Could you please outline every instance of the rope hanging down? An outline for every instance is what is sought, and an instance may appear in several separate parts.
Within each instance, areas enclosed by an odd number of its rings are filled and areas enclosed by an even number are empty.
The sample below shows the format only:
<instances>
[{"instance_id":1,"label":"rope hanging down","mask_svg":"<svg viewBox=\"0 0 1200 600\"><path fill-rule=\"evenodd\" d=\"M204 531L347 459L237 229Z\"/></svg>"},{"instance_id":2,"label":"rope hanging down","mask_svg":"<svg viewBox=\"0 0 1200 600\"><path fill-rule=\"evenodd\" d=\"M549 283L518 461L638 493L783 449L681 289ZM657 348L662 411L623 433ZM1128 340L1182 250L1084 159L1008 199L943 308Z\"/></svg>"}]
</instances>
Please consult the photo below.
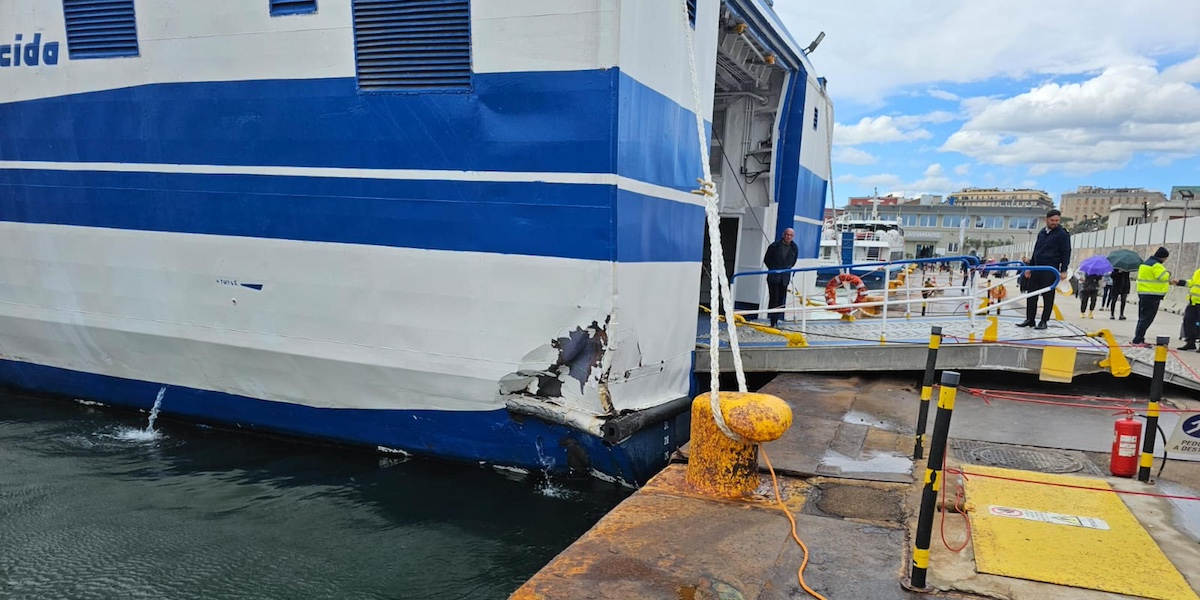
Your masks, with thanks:
<instances>
[{"instance_id":1,"label":"rope hanging down","mask_svg":"<svg viewBox=\"0 0 1200 600\"><path fill-rule=\"evenodd\" d=\"M734 305L729 282L725 271L719 224L719 196L711 179L708 144L704 129L703 106L696 67L693 34L685 2L680 2L691 78L697 134L703 178L698 180L700 187L695 193L704 196L706 218L710 242L710 272L719 285L710 286L710 302L713 306L710 316L710 362L710 401L715 422L722 433L734 440L746 442L744 438L729 429L720 410L719 393L720 382L719 351L720 340L718 314L724 312L728 323L734 323ZM739 391L744 393L748 391L739 348L737 329L731 325L727 330Z\"/></svg>"}]
</instances>

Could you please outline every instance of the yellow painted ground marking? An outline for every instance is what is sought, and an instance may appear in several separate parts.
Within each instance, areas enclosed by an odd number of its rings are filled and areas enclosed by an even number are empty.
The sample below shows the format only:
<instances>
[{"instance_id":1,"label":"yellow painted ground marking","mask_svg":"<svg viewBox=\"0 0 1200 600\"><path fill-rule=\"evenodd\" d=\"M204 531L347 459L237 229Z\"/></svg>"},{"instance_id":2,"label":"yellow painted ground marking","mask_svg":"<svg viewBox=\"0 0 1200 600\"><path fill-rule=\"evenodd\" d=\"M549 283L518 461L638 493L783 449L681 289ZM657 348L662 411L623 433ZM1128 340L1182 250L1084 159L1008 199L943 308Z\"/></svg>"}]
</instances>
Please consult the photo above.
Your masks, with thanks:
<instances>
[{"instance_id":1,"label":"yellow painted ground marking","mask_svg":"<svg viewBox=\"0 0 1200 600\"><path fill-rule=\"evenodd\" d=\"M1040 381L1047 381L1063 383L1070 383L1073 378L1076 359L1076 347L1046 346L1043 350L1041 366L1039 377Z\"/></svg>"},{"instance_id":2,"label":"yellow painted ground marking","mask_svg":"<svg viewBox=\"0 0 1200 600\"><path fill-rule=\"evenodd\" d=\"M966 495L973 533L976 567L979 572L1163 600L1196 600L1197 596L1116 493L1092 491L986 478L981 476L971 477L970 473L1111 490L1107 483L1097 479L967 465ZM988 514L993 506L1008 507L1098 519L1108 526L1108 530Z\"/></svg>"}]
</instances>

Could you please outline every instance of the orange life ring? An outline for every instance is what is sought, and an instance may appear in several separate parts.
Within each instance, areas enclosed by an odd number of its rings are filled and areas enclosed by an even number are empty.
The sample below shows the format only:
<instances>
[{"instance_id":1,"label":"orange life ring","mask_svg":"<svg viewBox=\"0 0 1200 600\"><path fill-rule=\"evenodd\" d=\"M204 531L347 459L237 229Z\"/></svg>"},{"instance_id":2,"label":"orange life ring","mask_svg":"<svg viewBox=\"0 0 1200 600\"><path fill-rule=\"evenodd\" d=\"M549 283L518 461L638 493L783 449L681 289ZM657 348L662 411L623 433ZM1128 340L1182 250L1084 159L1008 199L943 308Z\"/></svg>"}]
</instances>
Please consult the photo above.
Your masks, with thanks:
<instances>
[{"instance_id":1,"label":"orange life ring","mask_svg":"<svg viewBox=\"0 0 1200 600\"><path fill-rule=\"evenodd\" d=\"M857 295L852 303L858 303L863 302L867 295L868 289L860 278L852 274L844 273L832 278L827 284L825 288L825 297L828 308L842 314L849 314L854 308L844 306L840 307L836 306L837 294L837 289L845 283L849 283L856 287L857 291Z\"/></svg>"}]
</instances>

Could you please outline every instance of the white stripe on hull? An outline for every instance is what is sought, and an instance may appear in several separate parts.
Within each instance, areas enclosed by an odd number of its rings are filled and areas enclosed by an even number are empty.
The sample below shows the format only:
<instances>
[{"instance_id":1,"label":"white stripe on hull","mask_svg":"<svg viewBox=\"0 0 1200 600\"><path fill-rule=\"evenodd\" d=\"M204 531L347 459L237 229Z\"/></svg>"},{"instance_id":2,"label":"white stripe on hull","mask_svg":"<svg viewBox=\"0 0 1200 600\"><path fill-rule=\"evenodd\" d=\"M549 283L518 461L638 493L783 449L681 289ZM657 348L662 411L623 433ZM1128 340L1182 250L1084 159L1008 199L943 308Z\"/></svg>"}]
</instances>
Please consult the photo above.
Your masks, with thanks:
<instances>
[{"instance_id":1,"label":"white stripe on hull","mask_svg":"<svg viewBox=\"0 0 1200 600\"><path fill-rule=\"evenodd\" d=\"M558 358L551 342L593 322L603 325L617 302L616 320L610 324L609 387L617 410L653 406L686 394L694 339L693 319L699 266L694 263L617 264L597 261L3 222L0 231L0 353L4 358L85 372L315 406L406 409L485 410L503 407L497 381L511 372L545 370ZM589 414L603 414L598 389L599 372L583 383L564 378L562 404ZM261 292L241 287L241 283L263 284Z\"/></svg>"}]
</instances>

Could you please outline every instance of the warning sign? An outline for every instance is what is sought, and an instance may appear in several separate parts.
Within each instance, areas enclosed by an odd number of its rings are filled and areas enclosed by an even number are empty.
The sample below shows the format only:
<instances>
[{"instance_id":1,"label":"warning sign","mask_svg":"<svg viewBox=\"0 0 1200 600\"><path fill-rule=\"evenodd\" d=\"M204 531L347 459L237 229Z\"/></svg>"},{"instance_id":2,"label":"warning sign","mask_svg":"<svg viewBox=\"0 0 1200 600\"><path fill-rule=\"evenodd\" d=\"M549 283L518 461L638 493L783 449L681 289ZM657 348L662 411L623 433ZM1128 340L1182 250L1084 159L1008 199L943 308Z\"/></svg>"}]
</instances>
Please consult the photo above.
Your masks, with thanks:
<instances>
[{"instance_id":1,"label":"warning sign","mask_svg":"<svg viewBox=\"0 0 1200 600\"><path fill-rule=\"evenodd\" d=\"M1110 530L1109 526L1104 520L1096 518L1068 515L1025 509L991 505L989 509L989 514L1002 517L1016 518L1053 524L1080 527L1101 530Z\"/></svg>"},{"instance_id":2,"label":"warning sign","mask_svg":"<svg viewBox=\"0 0 1200 600\"><path fill-rule=\"evenodd\" d=\"M1200 414L1192 414L1180 419L1176 428L1169 440L1165 449L1171 458L1182 458L1186 460L1200 460Z\"/></svg>"}]
</instances>

